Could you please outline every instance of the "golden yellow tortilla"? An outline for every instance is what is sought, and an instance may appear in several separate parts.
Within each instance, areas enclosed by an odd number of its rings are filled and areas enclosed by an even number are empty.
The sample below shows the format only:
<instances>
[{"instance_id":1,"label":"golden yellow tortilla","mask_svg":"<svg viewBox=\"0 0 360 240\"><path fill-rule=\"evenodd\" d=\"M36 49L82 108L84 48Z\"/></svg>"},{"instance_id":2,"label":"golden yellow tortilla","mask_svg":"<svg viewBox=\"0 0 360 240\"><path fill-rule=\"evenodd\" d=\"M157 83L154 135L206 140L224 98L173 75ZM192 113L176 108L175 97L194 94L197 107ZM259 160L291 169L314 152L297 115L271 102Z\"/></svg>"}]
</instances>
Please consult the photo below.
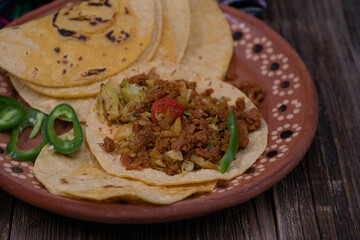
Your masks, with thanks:
<instances>
[{"instance_id":1,"label":"golden yellow tortilla","mask_svg":"<svg viewBox=\"0 0 360 240\"><path fill-rule=\"evenodd\" d=\"M93 104L95 97L90 97L71 99L54 98L43 95L36 92L32 90L26 86L18 79L9 73L9 77L11 82L19 94L30 106L43 112L48 114L58 105L62 103L66 103L71 105L74 109L77 115L80 122L85 122L90 109Z\"/></svg>"},{"instance_id":2,"label":"golden yellow tortilla","mask_svg":"<svg viewBox=\"0 0 360 240\"><path fill-rule=\"evenodd\" d=\"M159 61L180 62L184 54L187 44L189 36L190 30L190 12L188 0L161 0L163 9L164 16L164 20L163 33L160 45L152 61Z\"/></svg>"},{"instance_id":3,"label":"golden yellow tortilla","mask_svg":"<svg viewBox=\"0 0 360 240\"><path fill-rule=\"evenodd\" d=\"M153 36L149 46L140 57L136 60L135 64L141 63L145 63L151 61L151 60L155 54L159 46L161 39L162 35L163 23L163 13L161 0L154 0L154 4L155 8L154 7L155 15L155 25L153 33ZM145 3L140 1L136 4L147 4Z\"/></svg>"},{"instance_id":4,"label":"golden yellow tortilla","mask_svg":"<svg viewBox=\"0 0 360 240\"><path fill-rule=\"evenodd\" d=\"M3 55L0 59L0 66L19 78L41 86L58 87L66 87L82 85L98 81L121 71L141 58L150 59L154 54L158 44L154 39L160 39L156 34L161 33L161 28L156 30L155 25L156 18L161 18L161 12L156 12L155 4L157 0L111 0L107 1L84 1L77 5L63 8L56 12L40 19L34 20L19 26L7 28L0 31L0 51ZM157 5L161 10L161 5Z\"/></svg>"},{"instance_id":5,"label":"golden yellow tortilla","mask_svg":"<svg viewBox=\"0 0 360 240\"><path fill-rule=\"evenodd\" d=\"M179 186L167 187L151 186L139 181L114 176L109 174L104 171L88 149L83 145L79 150L71 154L65 155L49 149L49 145L45 146L37 158L34 167L34 173L37 179L46 187L48 191L54 194L77 199L85 199L99 201L136 201L140 200L156 204L170 204L184 199L196 193L201 193L210 192L214 187L216 183L215 181L199 184L191 184Z\"/></svg>"},{"instance_id":6,"label":"golden yellow tortilla","mask_svg":"<svg viewBox=\"0 0 360 240\"><path fill-rule=\"evenodd\" d=\"M184 54L190 30L190 17L189 4L187 0L161 0L161 6L163 15L161 39L155 39L154 42L160 43L156 50L155 54L151 61L162 61L179 62L182 58ZM107 81L107 79L101 81L95 82L89 84L72 87L56 88L42 86L26 81L22 81L22 83L34 91L47 96L57 98L74 98L95 96L98 92L101 84ZM141 63L145 62L145 58L139 58L137 62ZM156 29L160 29L161 25L157 19ZM155 47L153 46L148 49L155 49ZM159 37L157 32L154 36ZM147 61L149 59L149 55L146 58ZM143 62L138 62L142 59L143 59ZM157 3L160 0L156 0Z\"/></svg>"},{"instance_id":7,"label":"golden yellow tortilla","mask_svg":"<svg viewBox=\"0 0 360 240\"><path fill-rule=\"evenodd\" d=\"M166 4L168 16L171 27L173 31L175 43L175 54L176 60L174 61L179 63L182 59L184 55L188 42L190 33L190 21L191 23L190 15L190 11L189 0L162 0Z\"/></svg>"},{"instance_id":8,"label":"golden yellow tortilla","mask_svg":"<svg viewBox=\"0 0 360 240\"><path fill-rule=\"evenodd\" d=\"M156 14L156 32L153 36L153 40L150 47L148 47L149 51L144 53L137 61L139 64L147 62L151 59L158 61L176 61L175 50L175 42L171 24L170 24L167 11L163 4L166 4L165 0L155 0L155 11L160 14ZM41 86L27 81L21 80L23 84L34 91L47 96L55 98L78 98L95 96L99 91L101 84L107 81L107 78L103 80L80 86L57 88ZM182 4L176 4L170 8L174 13L177 5L180 11L183 9ZM186 15L184 15L184 20L178 20L176 21L186 23ZM179 3L183 2L185 0L181 0ZM180 22L178 25L181 26Z\"/></svg>"},{"instance_id":9,"label":"golden yellow tortilla","mask_svg":"<svg viewBox=\"0 0 360 240\"><path fill-rule=\"evenodd\" d=\"M183 64L191 67L198 72L206 76L219 79L223 79L227 71L233 52L233 42L230 27L221 10L215 0L189 0L190 8L190 34L185 54L181 62Z\"/></svg>"},{"instance_id":10,"label":"golden yellow tortilla","mask_svg":"<svg viewBox=\"0 0 360 240\"><path fill-rule=\"evenodd\" d=\"M101 84L105 83L109 78L105 78L104 80L94 82L89 84L77 86L69 87L56 88L37 85L17 78L20 82L28 88L39 94L53 98L78 99L76 98L79 98L95 96L99 91Z\"/></svg>"},{"instance_id":11,"label":"golden yellow tortilla","mask_svg":"<svg viewBox=\"0 0 360 240\"><path fill-rule=\"evenodd\" d=\"M235 158L230 165L226 173L222 174L218 171L210 169L203 169L185 174L179 174L171 176L162 171L156 170L151 168L147 168L140 170L126 170L125 166L121 163L120 156L114 152L110 153L105 152L99 143L103 143L103 139L107 136L113 139L117 129L122 124L113 124L110 126L106 123L99 123L96 110L93 107L87 119L86 136L91 150L105 171L111 174L122 177L126 177L140 180L148 184L162 186L204 182L216 180L229 180L241 174L245 171L253 164L266 148L268 131L265 121L263 119L260 129L249 133L249 143L247 147L236 154ZM229 104L234 105L236 100L240 97L245 98L246 110L256 107L241 91L229 84L213 79L203 77L189 68L185 66L174 63L163 63L150 63L133 67L121 73L117 79L113 79L114 84L117 88L124 78L143 73L148 73L151 69L156 68L156 73L159 74L161 79L168 80L174 80L183 79L189 81L193 81L197 83L197 91L202 93L205 89L212 88L216 91L211 96L218 98L225 97L230 98Z\"/></svg>"},{"instance_id":12,"label":"golden yellow tortilla","mask_svg":"<svg viewBox=\"0 0 360 240\"><path fill-rule=\"evenodd\" d=\"M174 62L176 57L175 54L175 41L174 37L173 30L170 23L165 0L161 0L162 7L163 13L163 24L162 33L161 37L160 44L152 60L153 61L167 61Z\"/></svg>"}]
</instances>

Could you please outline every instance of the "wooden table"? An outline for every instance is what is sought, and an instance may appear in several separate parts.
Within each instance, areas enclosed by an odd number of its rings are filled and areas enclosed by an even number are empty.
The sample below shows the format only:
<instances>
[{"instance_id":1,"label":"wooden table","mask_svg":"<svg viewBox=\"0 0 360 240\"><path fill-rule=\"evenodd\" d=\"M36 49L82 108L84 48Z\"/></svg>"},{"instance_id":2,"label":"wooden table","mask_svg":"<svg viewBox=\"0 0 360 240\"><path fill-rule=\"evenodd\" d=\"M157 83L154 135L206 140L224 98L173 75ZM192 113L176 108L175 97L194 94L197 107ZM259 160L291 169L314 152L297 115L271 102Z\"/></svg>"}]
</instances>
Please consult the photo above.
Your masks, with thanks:
<instances>
[{"instance_id":1,"label":"wooden table","mask_svg":"<svg viewBox=\"0 0 360 240\"><path fill-rule=\"evenodd\" d=\"M227 239L360 239L360 157L359 145L360 137L360 9L360 0L329 0L325 1L299 0L289 1L273 0L268 2L268 8L260 18L281 34L301 56L313 77L318 91L320 112L318 129L312 145L302 162L286 177L271 189L246 203L199 218L172 223L148 225L108 225L75 220L47 212L29 205L0 190L0 239L41 239L81 239Z\"/></svg>"}]
</instances>

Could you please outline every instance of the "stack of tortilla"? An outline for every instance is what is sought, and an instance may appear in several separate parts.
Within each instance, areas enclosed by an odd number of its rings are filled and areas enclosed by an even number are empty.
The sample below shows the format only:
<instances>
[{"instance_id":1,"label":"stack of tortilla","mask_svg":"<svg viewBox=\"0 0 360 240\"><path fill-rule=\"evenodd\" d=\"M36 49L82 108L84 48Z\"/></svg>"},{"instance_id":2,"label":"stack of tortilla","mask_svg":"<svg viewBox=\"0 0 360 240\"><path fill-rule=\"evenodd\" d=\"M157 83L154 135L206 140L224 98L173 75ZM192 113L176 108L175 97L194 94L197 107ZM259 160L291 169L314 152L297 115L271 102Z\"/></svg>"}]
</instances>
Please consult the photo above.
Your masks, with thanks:
<instances>
[{"instance_id":1,"label":"stack of tortilla","mask_svg":"<svg viewBox=\"0 0 360 240\"><path fill-rule=\"evenodd\" d=\"M7 71L13 84L21 96L33 107L48 113L59 103L68 103L72 105L77 113L80 121L85 122L92 103L102 84L132 66L152 61L164 61L181 63L189 66L206 76L222 79L226 72L231 59L233 48L230 28L218 5L215 0L199 0L195 1L185 0L112 0L107 1L99 0L86 0L77 5L65 7L46 17L0 31L0 51L4 57L0 57L0 66Z\"/></svg>"},{"instance_id":2,"label":"stack of tortilla","mask_svg":"<svg viewBox=\"0 0 360 240\"><path fill-rule=\"evenodd\" d=\"M162 77L172 80L181 78L199 82L203 88L213 81L217 97L230 95L235 98L243 95L240 91L219 81L224 77L231 59L233 49L231 32L228 24L215 0L84 0L80 3L65 7L50 15L15 27L10 27L0 31L0 67L6 70L19 95L33 107L49 114L57 104L67 103L73 106L81 123L88 120L86 133L87 141L77 152L67 155L61 154L45 146L35 162L34 172L37 178L52 193L68 197L101 201L123 200L128 201L145 201L157 204L169 204L183 199L196 193L210 192L218 179L230 179L242 173L254 163L266 146L267 128L264 121L260 131L255 132L250 138L250 143L246 151L238 154L228 174L224 175L207 171L198 178L196 174L183 178L179 175L169 179L165 176L159 176L151 169L131 175L118 168L112 169L111 165L116 164L118 160L103 154L99 146L102 137L96 130L99 124L91 111L96 96L102 83L110 80L118 85L122 79L147 71L155 67ZM252 106L248 100L247 105Z\"/></svg>"}]
</instances>

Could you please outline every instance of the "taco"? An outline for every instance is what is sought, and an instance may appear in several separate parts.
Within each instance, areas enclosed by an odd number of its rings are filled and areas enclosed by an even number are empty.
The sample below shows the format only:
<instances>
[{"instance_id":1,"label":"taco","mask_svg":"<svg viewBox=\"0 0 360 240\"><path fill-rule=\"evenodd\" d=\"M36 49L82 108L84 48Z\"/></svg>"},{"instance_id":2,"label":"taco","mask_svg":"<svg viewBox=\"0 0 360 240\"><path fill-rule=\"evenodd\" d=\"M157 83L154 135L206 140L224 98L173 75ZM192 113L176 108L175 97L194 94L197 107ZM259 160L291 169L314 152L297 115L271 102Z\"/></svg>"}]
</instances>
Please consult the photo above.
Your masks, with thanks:
<instances>
[{"instance_id":1,"label":"taco","mask_svg":"<svg viewBox=\"0 0 360 240\"><path fill-rule=\"evenodd\" d=\"M118 75L116 79L103 85L94 106L87 119L86 130L86 137L91 150L105 171L116 176L132 178L154 185L173 185L204 182L215 180L229 180L241 174L252 165L263 152L267 144L267 126L259 111L241 91L230 85L217 80L203 77L185 66L173 63L150 63L131 68ZM231 110L235 110L239 137L239 147L234 159L225 173L219 172L219 162L227 150L230 138L226 123L228 114Z\"/></svg>"}]
</instances>

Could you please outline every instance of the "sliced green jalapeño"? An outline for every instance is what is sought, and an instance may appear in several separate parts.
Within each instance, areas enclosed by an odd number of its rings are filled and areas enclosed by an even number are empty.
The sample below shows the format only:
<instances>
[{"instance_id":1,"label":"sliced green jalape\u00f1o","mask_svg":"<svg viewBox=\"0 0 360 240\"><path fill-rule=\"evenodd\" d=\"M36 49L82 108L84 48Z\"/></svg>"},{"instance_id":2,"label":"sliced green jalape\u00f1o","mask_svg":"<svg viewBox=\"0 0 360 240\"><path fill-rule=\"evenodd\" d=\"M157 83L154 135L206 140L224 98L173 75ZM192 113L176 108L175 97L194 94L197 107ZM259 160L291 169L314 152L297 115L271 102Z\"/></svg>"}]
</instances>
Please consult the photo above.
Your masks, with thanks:
<instances>
[{"instance_id":1,"label":"sliced green jalape\u00f1o","mask_svg":"<svg viewBox=\"0 0 360 240\"><path fill-rule=\"evenodd\" d=\"M20 103L12 98L0 95L0 131L3 131L8 130L16 126L24 117L26 111L24 106Z\"/></svg>"},{"instance_id":2,"label":"sliced green jalape\u00f1o","mask_svg":"<svg viewBox=\"0 0 360 240\"><path fill-rule=\"evenodd\" d=\"M61 153L68 154L74 152L80 148L82 144L83 140L83 131L80 123L74 110L70 105L66 104L61 104L56 106L50 114L47 119L46 124L46 136L48 141L50 145L54 147L55 150ZM57 136L55 129L55 120L59 118L66 121L72 122L74 131L74 136L69 138L65 136L61 138Z\"/></svg>"},{"instance_id":3,"label":"sliced green jalape\u00f1o","mask_svg":"<svg viewBox=\"0 0 360 240\"><path fill-rule=\"evenodd\" d=\"M24 107L21 103L14 99L6 96L0 95L0 104L6 104L17 105L23 107Z\"/></svg>"},{"instance_id":4,"label":"sliced green jalape\u00f1o","mask_svg":"<svg viewBox=\"0 0 360 240\"><path fill-rule=\"evenodd\" d=\"M45 114L40 114L39 115L40 111L30 108L26 110L25 116L19 124L14 128L13 127L11 138L7 146L6 151L7 154L14 159L21 161L32 161L34 162L36 158L44 146L46 145L47 141L44 133L45 129L45 121L38 119L41 118L47 119ZM36 135L41 129L42 133L42 138L41 142L39 146L31 149L32 150L20 150L17 146L21 132L25 129L29 127L33 127L38 121L42 122L42 123L35 132L33 131L32 135Z\"/></svg>"},{"instance_id":5,"label":"sliced green jalape\u00f1o","mask_svg":"<svg viewBox=\"0 0 360 240\"><path fill-rule=\"evenodd\" d=\"M237 127L236 122L236 118L235 113L232 109L228 114L227 121L227 130L230 132L229 145L225 154L221 160L220 161L220 170L222 174L224 174L233 160L238 149L239 141L239 136Z\"/></svg>"}]
</instances>

